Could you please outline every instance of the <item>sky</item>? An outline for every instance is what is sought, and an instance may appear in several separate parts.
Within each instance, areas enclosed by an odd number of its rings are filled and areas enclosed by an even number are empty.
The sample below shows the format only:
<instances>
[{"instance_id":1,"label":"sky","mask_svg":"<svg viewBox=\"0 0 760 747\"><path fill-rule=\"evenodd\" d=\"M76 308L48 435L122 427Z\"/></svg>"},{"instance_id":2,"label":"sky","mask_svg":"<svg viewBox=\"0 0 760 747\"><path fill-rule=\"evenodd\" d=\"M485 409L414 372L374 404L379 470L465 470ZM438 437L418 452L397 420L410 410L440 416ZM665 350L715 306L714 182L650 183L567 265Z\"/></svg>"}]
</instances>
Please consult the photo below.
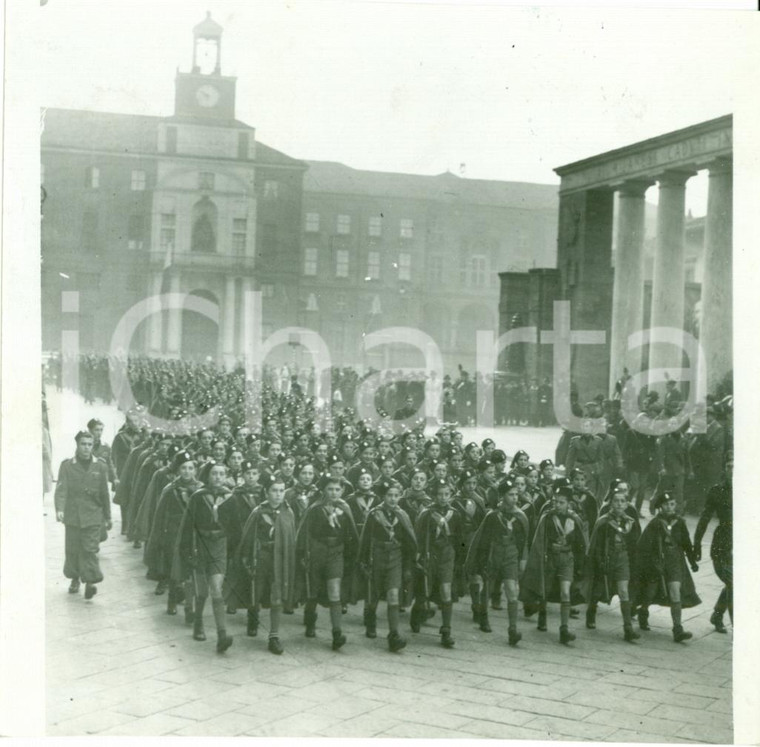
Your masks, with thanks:
<instances>
[{"instance_id":1,"label":"sky","mask_svg":"<svg viewBox=\"0 0 760 747\"><path fill-rule=\"evenodd\" d=\"M258 139L296 158L339 161L358 168L428 174L450 171L471 178L557 183L555 167L734 111L746 63L747 13L738 11L593 8L582 11L569 7L517 8L498 5L311 0L307 2L263 0L243 4L218 0L170 2L50 0L40 10L37 68L41 105L166 116L173 112L175 70L189 71L192 57L192 27L210 13L222 26L222 73L237 76L237 117L256 128ZM703 174L688 183L687 206L697 215L705 213L706 180ZM647 197L656 201L656 187Z\"/></svg>"}]
</instances>

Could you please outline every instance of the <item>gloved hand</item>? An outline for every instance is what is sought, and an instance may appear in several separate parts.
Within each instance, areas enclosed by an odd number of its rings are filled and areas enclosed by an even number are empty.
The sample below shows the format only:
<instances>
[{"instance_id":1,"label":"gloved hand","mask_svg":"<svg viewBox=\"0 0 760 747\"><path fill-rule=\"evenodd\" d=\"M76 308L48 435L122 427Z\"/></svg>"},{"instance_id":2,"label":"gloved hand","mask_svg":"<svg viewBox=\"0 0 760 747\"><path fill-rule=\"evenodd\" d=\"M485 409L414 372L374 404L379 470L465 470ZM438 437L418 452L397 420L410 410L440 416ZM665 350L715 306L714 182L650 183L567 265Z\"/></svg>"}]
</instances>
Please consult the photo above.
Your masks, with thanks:
<instances>
[{"instance_id":1,"label":"gloved hand","mask_svg":"<svg viewBox=\"0 0 760 747\"><path fill-rule=\"evenodd\" d=\"M701 561L702 557L701 545L695 545L694 548L694 557L695 561Z\"/></svg>"},{"instance_id":2,"label":"gloved hand","mask_svg":"<svg viewBox=\"0 0 760 747\"><path fill-rule=\"evenodd\" d=\"M695 573L698 572L699 568L699 567L697 563L698 562L692 561L691 566L691 571Z\"/></svg>"}]
</instances>

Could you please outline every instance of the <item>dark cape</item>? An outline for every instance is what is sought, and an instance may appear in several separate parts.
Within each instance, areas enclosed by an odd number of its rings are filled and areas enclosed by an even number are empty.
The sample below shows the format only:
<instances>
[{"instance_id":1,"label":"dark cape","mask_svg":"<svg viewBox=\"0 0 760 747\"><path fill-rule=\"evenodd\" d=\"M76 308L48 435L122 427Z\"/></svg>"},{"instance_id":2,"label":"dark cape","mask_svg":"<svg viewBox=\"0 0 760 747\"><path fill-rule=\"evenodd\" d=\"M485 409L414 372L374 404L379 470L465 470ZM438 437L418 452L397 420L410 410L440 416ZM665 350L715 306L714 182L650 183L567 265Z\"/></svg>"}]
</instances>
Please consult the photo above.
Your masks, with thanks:
<instances>
[{"instance_id":1,"label":"dark cape","mask_svg":"<svg viewBox=\"0 0 760 747\"><path fill-rule=\"evenodd\" d=\"M638 561L637 565L636 584L638 596L634 601L641 605L650 605L671 606L663 571L664 567L663 537L665 531L663 521L659 515L652 519L643 531L636 548ZM693 548L686 524L680 517L671 530L673 540L681 549L679 561L682 580L680 593L682 608L690 608L700 604L701 600L696 591L686 560L688 558L691 563L694 559Z\"/></svg>"},{"instance_id":2,"label":"dark cape","mask_svg":"<svg viewBox=\"0 0 760 747\"><path fill-rule=\"evenodd\" d=\"M183 517L190 495L197 490L203 487L202 483L195 481L186 486L177 479L163 489L158 500L150 533L144 551L144 562L147 567L147 578L157 581L168 578L171 574L174 549L179 536Z\"/></svg>"},{"instance_id":3,"label":"dark cape","mask_svg":"<svg viewBox=\"0 0 760 747\"><path fill-rule=\"evenodd\" d=\"M267 609L270 605L270 599L263 596L261 589L257 586L256 571L260 548L259 529L266 513L266 503L262 503L251 512L242 530L241 538L225 580L227 601L237 607L249 608L257 604ZM291 611L294 605L295 591L295 562L296 528L295 516L288 504L284 502L274 523L273 574L272 586L278 591L285 611Z\"/></svg>"},{"instance_id":4,"label":"dark cape","mask_svg":"<svg viewBox=\"0 0 760 747\"><path fill-rule=\"evenodd\" d=\"M352 582L351 602L355 602L361 599L373 599L371 586L373 581L373 524L381 519L376 514L384 508L381 504L371 509L363 526L359 542L359 547ZM416 558L417 546L415 532L408 514L398 506L395 513L404 532L404 542L402 542L402 586L399 590L399 603L402 607L411 605L414 594L414 566Z\"/></svg>"},{"instance_id":5,"label":"dark cape","mask_svg":"<svg viewBox=\"0 0 760 747\"><path fill-rule=\"evenodd\" d=\"M519 599L524 602L533 603L544 601L549 602L561 602L558 578L554 575L547 577L547 559L548 553L546 531L547 524L555 514L554 509L543 513L539 521L529 553L527 566L521 580ZM576 531L580 532L582 547L574 548L575 577L571 585L571 604L581 604L584 600L581 586L582 572L588 540L585 522L573 512L568 512L567 516L573 520Z\"/></svg>"},{"instance_id":6,"label":"dark cape","mask_svg":"<svg viewBox=\"0 0 760 747\"><path fill-rule=\"evenodd\" d=\"M465 559L465 569L468 575L477 574L487 578L491 543L491 538L494 530L498 530L499 514L498 509L493 509L488 511L472 539ZM513 513L524 530L525 544L529 543L530 524L527 516L521 509L515 508Z\"/></svg>"},{"instance_id":7,"label":"dark cape","mask_svg":"<svg viewBox=\"0 0 760 747\"><path fill-rule=\"evenodd\" d=\"M613 539L616 531L614 519L609 513L605 513L597 521L591 536L584 569L583 596L589 603L600 601L609 604L617 593L617 586L610 563ZM637 578L636 569L636 546L642 532L638 520L626 514L625 518L630 524L630 528L625 534L625 544L628 554L631 577L629 583L629 599L636 599L635 583Z\"/></svg>"},{"instance_id":8,"label":"dark cape","mask_svg":"<svg viewBox=\"0 0 760 747\"><path fill-rule=\"evenodd\" d=\"M305 511L298 526L296 538L296 551L297 561L295 587L296 591L295 602L307 601L308 579L310 552L310 539L309 530L311 520L317 510L322 507L322 500L316 500ZM341 599L345 602L350 602L355 591L354 587L353 574L358 546L358 535L351 510L347 503L340 498L335 504L347 518L348 525L348 531L344 533L344 570L341 587ZM328 607L329 603L325 588L319 590L317 600L320 605Z\"/></svg>"}]
</instances>

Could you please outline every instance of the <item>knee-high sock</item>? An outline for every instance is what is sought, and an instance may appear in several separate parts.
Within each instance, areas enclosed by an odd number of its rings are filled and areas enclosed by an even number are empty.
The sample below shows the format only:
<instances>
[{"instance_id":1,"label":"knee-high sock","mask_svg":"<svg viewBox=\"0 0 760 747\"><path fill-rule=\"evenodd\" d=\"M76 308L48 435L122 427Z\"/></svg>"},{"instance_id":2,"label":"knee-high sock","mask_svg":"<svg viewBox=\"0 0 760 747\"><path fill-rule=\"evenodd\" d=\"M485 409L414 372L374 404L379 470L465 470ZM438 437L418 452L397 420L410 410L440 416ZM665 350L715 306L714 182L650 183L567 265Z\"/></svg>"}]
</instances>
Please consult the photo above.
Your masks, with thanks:
<instances>
[{"instance_id":1,"label":"knee-high sock","mask_svg":"<svg viewBox=\"0 0 760 747\"><path fill-rule=\"evenodd\" d=\"M509 628L513 629L517 627L518 610L518 601L507 601L507 608L509 624Z\"/></svg>"},{"instance_id":2,"label":"knee-high sock","mask_svg":"<svg viewBox=\"0 0 760 747\"><path fill-rule=\"evenodd\" d=\"M715 605L714 610L721 615L726 611L728 605L727 602L727 598L728 596L726 587L724 587L721 592Z\"/></svg>"},{"instance_id":3,"label":"knee-high sock","mask_svg":"<svg viewBox=\"0 0 760 747\"><path fill-rule=\"evenodd\" d=\"M631 601L620 601L620 607L622 616L625 627L632 627L631 610Z\"/></svg>"},{"instance_id":4,"label":"knee-high sock","mask_svg":"<svg viewBox=\"0 0 760 747\"><path fill-rule=\"evenodd\" d=\"M226 633L225 613L225 603L223 598L214 599L212 601L212 607L218 635L222 635Z\"/></svg>"},{"instance_id":5,"label":"knee-high sock","mask_svg":"<svg viewBox=\"0 0 760 747\"><path fill-rule=\"evenodd\" d=\"M399 625L399 605L394 605L388 604L387 611L389 630L392 633L397 633Z\"/></svg>"},{"instance_id":6,"label":"knee-high sock","mask_svg":"<svg viewBox=\"0 0 760 747\"><path fill-rule=\"evenodd\" d=\"M682 606L680 602L677 603L673 602L671 604L671 615L673 623L675 627L680 627L682 622L681 616L682 610Z\"/></svg>"},{"instance_id":7,"label":"knee-high sock","mask_svg":"<svg viewBox=\"0 0 760 747\"><path fill-rule=\"evenodd\" d=\"M341 629L342 613L342 607L341 602L332 602L331 600L329 607L332 630L337 631Z\"/></svg>"},{"instance_id":8,"label":"knee-high sock","mask_svg":"<svg viewBox=\"0 0 760 747\"><path fill-rule=\"evenodd\" d=\"M480 604L479 591L479 585L476 583L469 583L469 591L471 598L472 604L476 605Z\"/></svg>"},{"instance_id":9,"label":"knee-high sock","mask_svg":"<svg viewBox=\"0 0 760 747\"><path fill-rule=\"evenodd\" d=\"M271 638L278 637L280 618L282 607L279 605L272 605L270 609L270 626L269 637Z\"/></svg>"},{"instance_id":10,"label":"knee-high sock","mask_svg":"<svg viewBox=\"0 0 760 747\"><path fill-rule=\"evenodd\" d=\"M561 601L560 605L560 609L561 625L567 627L569 622L569 615L571 606L570 602Z\"/></svg>"},{"instance_id":11,"label":"knee-high sock","mask_svg":"<svg viewBox=\"0 0 760 747\"><path fill-rule=\"evenodd\" d=\"M452 612L452 602L446 602L441 605L442 617L442 627L449 629L451 628Z\"/></svg>"},{"instance_id":12,"label":"knee-high sock","mask_svg":"<svg viewBox=\"0 0 760 747\"><path fill-rule=\"evenodd\" d=\"M203 613L207 598L208 597L195 597L195 619L198 624L202 624Z\"/></svg>"}]
</instances>

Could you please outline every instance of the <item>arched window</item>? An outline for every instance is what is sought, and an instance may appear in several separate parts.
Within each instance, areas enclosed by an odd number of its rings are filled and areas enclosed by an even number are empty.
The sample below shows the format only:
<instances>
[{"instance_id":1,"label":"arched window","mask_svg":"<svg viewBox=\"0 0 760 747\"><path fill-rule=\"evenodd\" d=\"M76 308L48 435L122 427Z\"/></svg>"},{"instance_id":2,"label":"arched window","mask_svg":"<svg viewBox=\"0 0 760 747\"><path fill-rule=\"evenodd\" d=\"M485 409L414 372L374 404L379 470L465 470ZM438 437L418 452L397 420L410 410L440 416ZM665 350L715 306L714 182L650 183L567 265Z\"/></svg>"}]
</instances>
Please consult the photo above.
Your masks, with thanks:
<instances>
[{"instance_id":1,"label":"arched window","mask_svg":"<svg viewBox=\"0 0 760 747\"><path fill-rule=\"evenodd\" d=\"M196 252L211 253L216 251L217 221L217 209L213 202L205 196L193 208L193 218L191 242L191 251Z\"/></svg>"}]
</instances>

